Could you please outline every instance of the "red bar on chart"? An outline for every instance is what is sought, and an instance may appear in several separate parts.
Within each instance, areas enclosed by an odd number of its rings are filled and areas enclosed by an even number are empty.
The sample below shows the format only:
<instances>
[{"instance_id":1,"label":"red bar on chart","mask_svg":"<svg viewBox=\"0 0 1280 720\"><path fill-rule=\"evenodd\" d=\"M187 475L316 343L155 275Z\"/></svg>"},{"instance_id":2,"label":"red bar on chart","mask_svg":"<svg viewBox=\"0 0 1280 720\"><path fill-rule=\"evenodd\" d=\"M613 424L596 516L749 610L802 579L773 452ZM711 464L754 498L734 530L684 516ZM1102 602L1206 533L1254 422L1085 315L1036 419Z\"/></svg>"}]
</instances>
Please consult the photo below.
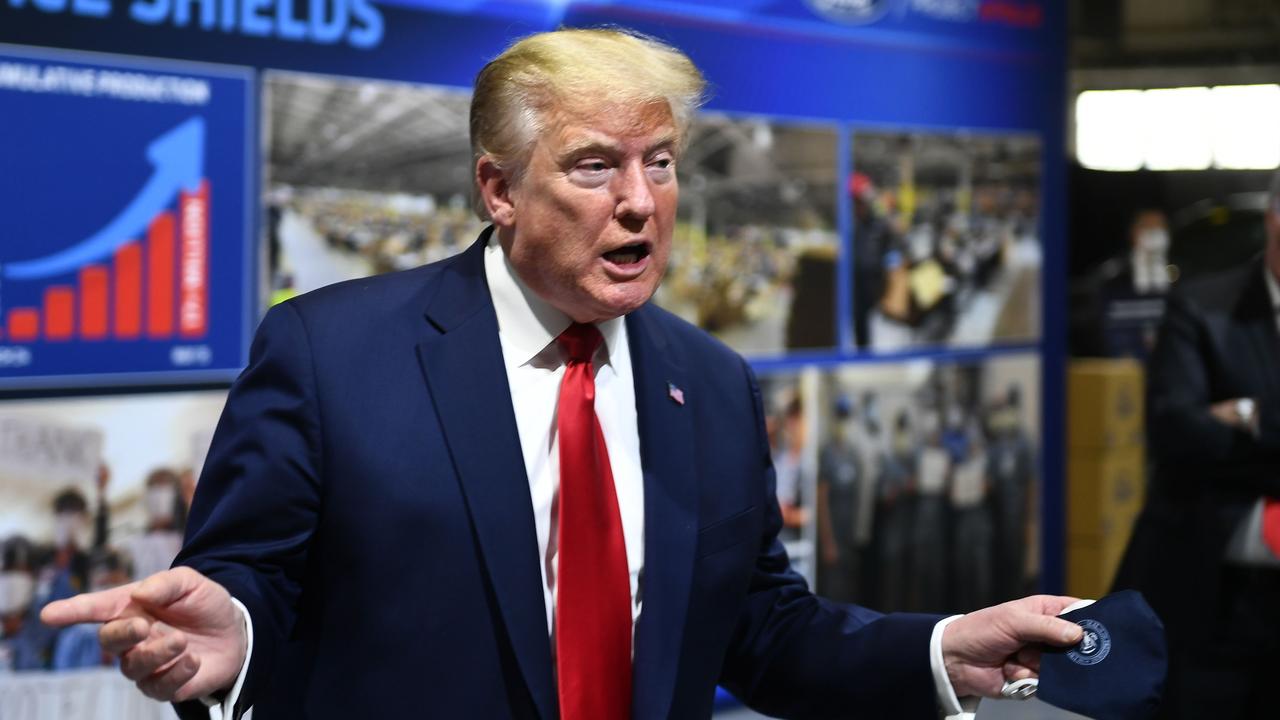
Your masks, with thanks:
<instances>
[{"instance_id":1,"label":"red bar on chart","mask_svg":"<svg viewBox=\"0 0 1280 720\"><path fill-rule=\"evenodd\" d=\"M39 334L39 311L34 308L20 308L16 307L9 310L7 322L7 334L10 340L17 342L27 342L36 340Z\"/></svg>"},{"instance_id":2,"label":"red bar on chart","mask_svg":"<svg viewBox=\"0 0 1280 720\"><path fill-rule=\"evenodd\" d=\"M50 286L45 289L44 296L44 311L45 321L44 336L46 340L54 342L68 341L74 337L75 331L74 311L75 305L75 294L73 288L66 286Z\"/></svg>"},{"instance_id":3,"label":"red bar on chart","mask_svg":"<svg viewBox=\"0 0 1280 720\"><path fill-rule=\"evenodd\" d=\"M109 272L107 268L102 266L84 266L79 273L80 291L80 301L79 308L80 328L79 337L84 340L101 340L106 338L108 333L108 296Z\"/></svg>"},{"instance_id":4,"label":"red bar on chart","mask_svg":"<svg viewBox=\"0 0 1280 720\"><path fill-rule=\"evenodd\" d=\"M208 181L204 179L195 193L182 192L180 199L181 237L180 278L179 332L182 338L195 338L205 336L208 328L208 262L209 240L209 200L210 190Z\"/></svg>"},{"instance_id":5,"label":"red bar on chart","mask_svg":"<svg viewBox=\"0 0 1280 720\"><path fill-rule=\"evenodd\" d=\"M141 309L142 287L142 249L138 242L131 242L119 248L114 257L115 282L114 293L114 336L118 339L137 339L141 333L142 320Z\"/></svg>"},{"instance_id":6,"label":"red bar on chart","mask_svg":"<svg viewBox=\"0 0 1280 720\"><path fill-rule=\"evenodd\" d=\"M167 211L158 214L150 223L147 240L147 259L146 280L147 292L146 331L149 338L160 339L171 337L174 331L175 285L175 219L173 213Z\"/></svg>"}]
</instances>

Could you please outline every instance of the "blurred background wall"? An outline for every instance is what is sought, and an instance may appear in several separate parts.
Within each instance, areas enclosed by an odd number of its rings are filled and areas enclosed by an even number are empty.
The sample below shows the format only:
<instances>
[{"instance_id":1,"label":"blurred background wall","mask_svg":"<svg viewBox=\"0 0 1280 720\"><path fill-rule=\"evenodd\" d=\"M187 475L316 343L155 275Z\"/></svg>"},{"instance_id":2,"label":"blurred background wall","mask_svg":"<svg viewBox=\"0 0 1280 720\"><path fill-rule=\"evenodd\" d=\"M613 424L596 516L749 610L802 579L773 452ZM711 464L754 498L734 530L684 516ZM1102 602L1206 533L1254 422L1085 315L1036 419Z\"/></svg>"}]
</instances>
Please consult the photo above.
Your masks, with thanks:
<instances>
[{"instance_id":1,"label":"blurred background wall","mask_svg":"<svg viewBox=\"0 0 1280 720\"><path fill-rule=\"evenodd\" d=\"M1270 177L1280 162L1280 23L1280 3L1247 1L1201 2L1196 0L1100 2L1071 2L1067 151L1074 157L1069 167L1069 352L1073 357L1123 359L1073 363L1070 372L1069 484L1072 488L1068 548L1070 573L1067 586L1077 592L1095 593L1110 585L1141 503L1149 467L1144 446L1144 364L1154 346L1168 294L1185 282L1241 265L1262 253Z\"/></svg>"}]
</instances>

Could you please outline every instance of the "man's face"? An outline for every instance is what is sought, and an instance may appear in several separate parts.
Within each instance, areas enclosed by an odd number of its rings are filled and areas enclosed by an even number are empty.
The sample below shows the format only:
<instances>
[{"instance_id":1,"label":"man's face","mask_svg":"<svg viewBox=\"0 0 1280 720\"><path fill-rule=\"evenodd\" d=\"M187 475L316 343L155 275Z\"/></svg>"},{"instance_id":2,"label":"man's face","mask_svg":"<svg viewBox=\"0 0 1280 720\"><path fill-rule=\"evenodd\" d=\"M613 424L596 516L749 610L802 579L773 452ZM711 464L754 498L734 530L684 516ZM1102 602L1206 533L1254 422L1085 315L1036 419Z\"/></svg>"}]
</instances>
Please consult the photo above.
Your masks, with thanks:
<instances>
[{"instance_id":1,"label":"man's face","mask_svg":"<svg viewBox=\"0 0 1280 720\"><path fill-rule=\"evenodd\" d=\"M83 537L88 526L87 513L78 511L65 511L56 514L54 518L54 536L55 546L59 548L74 546L78 547L83 545Z\"/></svg>"},{"instance_id":2,"label":"man's face","mask_svg":"<svg viewBox=\"0 0 1280 720\"><path fill-rule=\"evenodd\" d=\"M612 106L589 112L552 112L547 120L548 129L536 141L522 177L507 189L508 212L494 214L501 242L519 276L534 292L577 322L594 322L624 315L643 305L655 293L667 266L678 196L675 163L678 134L666 102L637 106Z\"/></svg>"}]
</instances>

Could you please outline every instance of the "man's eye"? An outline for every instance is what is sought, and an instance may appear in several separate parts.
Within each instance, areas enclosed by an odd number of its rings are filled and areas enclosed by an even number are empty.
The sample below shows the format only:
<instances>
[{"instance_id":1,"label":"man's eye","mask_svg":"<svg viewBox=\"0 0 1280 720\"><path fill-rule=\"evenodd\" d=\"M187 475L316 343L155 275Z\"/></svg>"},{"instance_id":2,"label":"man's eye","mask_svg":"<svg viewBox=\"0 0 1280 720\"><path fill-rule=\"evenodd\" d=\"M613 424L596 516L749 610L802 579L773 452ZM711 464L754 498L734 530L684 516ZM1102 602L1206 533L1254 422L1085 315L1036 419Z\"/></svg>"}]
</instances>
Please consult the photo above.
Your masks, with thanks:
<instances>
[{"instance_id":1,"label":"man's eye","mask_svg":"<svg viewBox=\"0 0 1280 720\"><path fill-rule=\"evenodd\" d=\"M600 187L608 182L613 168L608 160L586 160L575 162L568 176L575 183L584 187Z\"/></svg>"},{"instance_id":2,"label":"man's eye","mask_svg":"<svg viewBox=\"0 0 1280 720\"><path fill-rule=\"evenodd\" d=\"M674 164L674 160L668 156L654 160L651 164L652 166L661 169L670 169Z\"/></svg>"}]
</instances>

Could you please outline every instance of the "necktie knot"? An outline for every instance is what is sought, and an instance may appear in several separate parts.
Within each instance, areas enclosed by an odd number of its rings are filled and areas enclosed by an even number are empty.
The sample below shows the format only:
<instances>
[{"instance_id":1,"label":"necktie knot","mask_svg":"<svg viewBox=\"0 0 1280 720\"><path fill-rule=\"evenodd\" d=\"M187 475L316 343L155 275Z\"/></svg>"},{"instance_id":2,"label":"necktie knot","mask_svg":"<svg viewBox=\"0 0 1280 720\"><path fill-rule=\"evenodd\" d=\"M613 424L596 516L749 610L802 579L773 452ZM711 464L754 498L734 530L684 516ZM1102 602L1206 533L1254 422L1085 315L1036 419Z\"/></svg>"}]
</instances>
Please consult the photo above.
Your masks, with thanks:
<instances>
[{"instance_id":1,"label":"necktie knot","mask_svg":"<svg viewBox=\"0 0 1280 720\"><path fill-rule=\"evenodd\" d=\"M557 337L557 342L567 355L569 362L580 363L590 363L594 354L603 340L602 336L596 326L591 324L573 323Z\"/></svg>"}]
</instances>

